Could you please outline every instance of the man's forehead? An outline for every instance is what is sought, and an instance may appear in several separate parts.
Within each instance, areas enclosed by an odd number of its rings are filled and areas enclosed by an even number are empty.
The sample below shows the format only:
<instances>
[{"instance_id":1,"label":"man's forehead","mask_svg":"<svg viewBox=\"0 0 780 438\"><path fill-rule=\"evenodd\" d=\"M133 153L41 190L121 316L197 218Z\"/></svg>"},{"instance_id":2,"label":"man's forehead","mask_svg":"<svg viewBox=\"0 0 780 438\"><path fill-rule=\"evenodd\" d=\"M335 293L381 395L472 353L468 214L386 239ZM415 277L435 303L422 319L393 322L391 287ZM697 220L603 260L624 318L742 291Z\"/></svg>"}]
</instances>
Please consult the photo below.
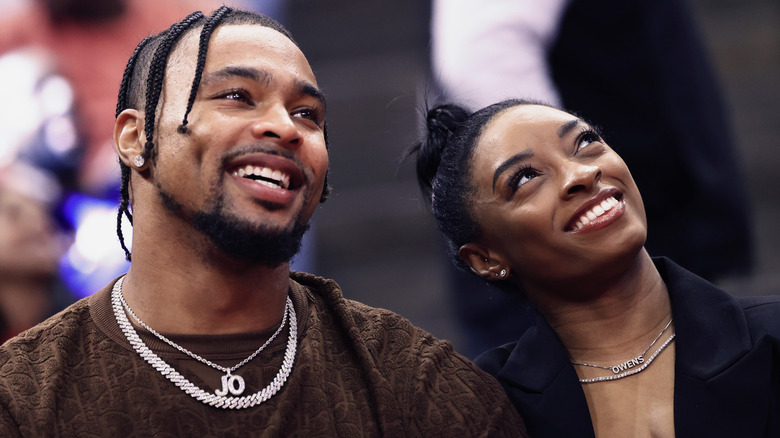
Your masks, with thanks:
<instances>
[{"instance_id":1,"label":"man's forehead","mask_svg":"<svg viewBox=\"0 0 780 438\"><path fill-rule=\"evenodd\" d=\"M204 87L226 80L245 78L267 87L283 84L292 85L289 89L301 95L307 95L318 99L325 106L325 97L318 87L316 79L307 60L296 44L282 33L272 28L258 24L241 24L225 23L213 30L197 87ZM193 76L196 72L202 25L183 35L178 45L171 54L166 71L166 89L184 90L193 80ZM166 99L171 97L166 90Z\"/></svg>"},{"instance_id":2,"label":"man's forehead","mask_svg":"<svg viewBox=\"0 0 780 438\"><path fill-rule=\"evenodd\" d=\"M234 50L236 45L243 50L254 48L260 48L271 51L286 51L296 53L302 53L296 44L285 35L278 31L272 28L258 24L236 24L228 23L219 26L214 29L209 43L209 51L222 49L223 50ZM199 31L196 37L199 37Z\"/></svg>"},{"instance_id":3,"label":"man's forehead","mask_svg":"<svg viewBox=\"0 0 780 438\"><path fill-rule=\"evenodd\" d=\"M289 51L301 53L296 43L282 33L270 27L260 24L246 24L224 23L215 27L210 34L207 59L212 53L227 50L235 50L245 45L252 45L256 47L265 47L269 49L285 47ZM196 55L199 50L201 35L204 25L199 25L187 30L175 45L171 52L171 57L184 54Z\"/></svg>"},{"instance_id":4,"label":"man's forehead","mask_svg":"<svg viewBox=\"0 0 780 438\"><path fill-rule=\"evenodd\" d=\"M257 24L225 24L215 29L210 40L206 58L206 69L215 70L231 64L256 65L265 64L265 69L277 68L294 71L296 75L305 76L310 80L316 81L307 59L295 43L282 33L272 28ZM192 49L197 50L197 41L193 41Z\"/></svg>"}]
</instances>

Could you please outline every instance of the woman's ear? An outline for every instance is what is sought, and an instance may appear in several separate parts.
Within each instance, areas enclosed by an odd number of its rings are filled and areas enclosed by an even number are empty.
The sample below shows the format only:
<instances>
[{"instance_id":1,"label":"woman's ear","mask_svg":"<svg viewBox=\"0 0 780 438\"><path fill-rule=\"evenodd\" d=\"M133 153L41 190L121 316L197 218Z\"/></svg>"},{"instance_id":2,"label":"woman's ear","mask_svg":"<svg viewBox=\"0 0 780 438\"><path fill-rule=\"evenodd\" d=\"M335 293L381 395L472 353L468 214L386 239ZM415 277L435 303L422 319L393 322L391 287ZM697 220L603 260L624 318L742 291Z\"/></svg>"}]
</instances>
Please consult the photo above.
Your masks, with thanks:
<instances>
[{"instance_id":1,"label":"woman's ear","mask_svg":"<svg viewBox=\"0 0 780 438\"><path fill-rule=\"evenodd\" d=\"M141 171L147 169L147 161L144 155L143 126L144 120L143 115L140 111L133 109L126 109L119 114L116 120L114 128L114 142L116 150L120 160L129 167Z\"/></svg>"},{"instance_id":2,"label":"woman's ear","mask_svg":"<svg viewBox=\"0 0 780 438\"><path fill-rule=\"evenodd\" d=\"M501 280L506 280L509 276L509 269L501 258L493 255L490 251L475 243L469 243L462 246L459 250L459 255L464 262L469 265L472 271L486 280L490 281Z\"/></svg>"}]
</instances>

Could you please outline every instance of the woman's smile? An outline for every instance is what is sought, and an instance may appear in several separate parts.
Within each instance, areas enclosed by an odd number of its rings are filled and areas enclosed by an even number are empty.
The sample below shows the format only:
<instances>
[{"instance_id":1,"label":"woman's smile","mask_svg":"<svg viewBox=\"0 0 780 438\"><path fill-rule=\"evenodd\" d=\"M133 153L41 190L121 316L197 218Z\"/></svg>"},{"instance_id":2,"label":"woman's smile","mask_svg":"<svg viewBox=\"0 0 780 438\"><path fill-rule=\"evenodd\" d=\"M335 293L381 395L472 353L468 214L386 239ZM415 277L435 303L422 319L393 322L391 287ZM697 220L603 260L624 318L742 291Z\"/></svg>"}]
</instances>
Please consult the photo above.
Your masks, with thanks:
<instances>
[{"instance_id":1,"label":"woman's smile","mask_svg":"<svg viewBox=\"0 0 780 438\"><path fill-rule=\"evenodd\" d=\"M573 216L566 228L567 232L582 233L589 232L598 230L610 225L620 218L625 213L626 207L622 194L614 189L609 190L604 190L592 200L588 202L576 213Z\"/></svg>"}]
</instances>

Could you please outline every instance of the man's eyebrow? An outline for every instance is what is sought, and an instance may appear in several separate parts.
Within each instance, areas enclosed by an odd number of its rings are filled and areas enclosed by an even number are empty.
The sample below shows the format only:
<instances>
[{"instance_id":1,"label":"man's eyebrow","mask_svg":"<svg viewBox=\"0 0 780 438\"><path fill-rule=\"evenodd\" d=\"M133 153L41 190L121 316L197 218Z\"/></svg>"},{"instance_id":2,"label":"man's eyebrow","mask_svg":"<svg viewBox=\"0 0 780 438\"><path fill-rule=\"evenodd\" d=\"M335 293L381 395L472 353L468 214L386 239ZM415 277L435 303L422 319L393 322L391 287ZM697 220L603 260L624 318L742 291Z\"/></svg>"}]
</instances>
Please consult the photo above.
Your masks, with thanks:
<instances>
[{"instance_id":1,"label":"man's eyebrow","mask_svg":"<svg viewBox=\"0 0 780 438\"><path fill-rule=\"evenodd\" d=\"M204 75L201 81L201 85L208 85L212 83L236 77L246 78L262 84L264 86L269 86L273 81L273 75L267 71L251 67L235 66L227 66L223 68ZM306 80L299 80L296 85L299 93L313 97L321 102L322 106L325 107L326 101L324 94L321 90Z\"/></svg>"},{"instance_id":2,"label":"man's eyebrow","mask_svg":"<svg viewBox=\"0 0 780 438\"><path fill-rule=\"evenodd\" d=\"M565 136L578 125L581 123L581 119L574 119L564 124L557 130L557 134L559 138L563 138Z\"/></svg>"},{"instance_id":3,"label":"man's eyebrow","mask_svg":"<svg viewBox=\"0 0 780 438\"><path fill-rule=\"evenodd\" d=\"M227 66L223 68L204 75L201 81L201 85L208 85L212 83L236 77L240 77L249 79L267 86L272 82L272 75L267 71L251 67L237 66Z\"/></svg>"},{"instance_id":4,"label":"man's eyebrow","mask_svg":"<svg viewBox=\"0 0 780 438\"><path fill-rule=\"evenodd\" d=\"M516 154L505 161L497 168L494 174L492 191L495 192L496 183L500 175L509 168L516 164L525 160L533 156L533 152L531 150L527 150Z\"/></svg>"},{"instance_id":5,"label":"man's eyebrow","mask_svg":"<svg viewBox=\"0 0 780 438\"><path fill-rule=\"evenodd\" d=\"M324 93L318 88L314 85L309 82L304 80L300 80L297 87L300 93L314 98L318 100L324 109L326 106L326 99Z\"/></svg>"}]
</instances>

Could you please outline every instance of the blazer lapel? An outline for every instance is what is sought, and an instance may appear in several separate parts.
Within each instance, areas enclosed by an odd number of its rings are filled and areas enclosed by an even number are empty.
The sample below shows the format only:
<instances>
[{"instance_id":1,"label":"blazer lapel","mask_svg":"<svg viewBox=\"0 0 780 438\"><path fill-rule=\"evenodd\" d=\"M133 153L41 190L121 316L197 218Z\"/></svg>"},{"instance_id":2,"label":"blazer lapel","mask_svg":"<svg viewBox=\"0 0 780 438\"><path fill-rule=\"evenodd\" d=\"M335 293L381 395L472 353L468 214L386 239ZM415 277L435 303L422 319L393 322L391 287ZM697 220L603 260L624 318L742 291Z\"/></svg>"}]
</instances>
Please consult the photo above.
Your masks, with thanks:
<instances>
[{"instance_id":1,"label":"blazer lapel","mask_svg":"<svg viewBox=\"0 0 780 438\"><path fill-rule=\"evenodd\" d=\"M676 334L674 414L676 435L681 437L696 436L761 436L769 423L771 413L773 348L770 341L760 340L753 345L742 307L734 298L702 279L663 258L653 259L666 283L672 303ZM529 305L520 317L529 323L518 341L494 352L480 364L500 380L510 398L524 416L529 434L533 436L555 436L594 437L593 429L585 397L564 348L554 331L539 313Z\"/></svg>"},{"instance_id":2,"label":"blazer lapel","mask_svg":"<svg viewBox=\"0 0 780 438\"><path fill-rule=\"evenodd\" d=\"M734 298L711 284L665 259L655 261L666 283L671 298L676 330L675 419L677 436L761 436L768 420L768 407L771 403L772 347L769 342L761 342L754 346L742 308ZM728 418L728 421L715 421L719 418Z\"/></svg>"},{"instance_id":3,"label":"blazer lapel","mask_svg":"<svg viewBox=\"0 0 780 438\"><path fill-rule=\"evenodd\" d=\"M553 330L539 313L529 307L525 316L527 321L533 321L523 333L510 353L503 367L498 371L497 376L507 390L508 394L523 415L530 436L553 436L594 437L593 429L585 397L576 374L562 345Z\"/></svg>"}]
</instances>

